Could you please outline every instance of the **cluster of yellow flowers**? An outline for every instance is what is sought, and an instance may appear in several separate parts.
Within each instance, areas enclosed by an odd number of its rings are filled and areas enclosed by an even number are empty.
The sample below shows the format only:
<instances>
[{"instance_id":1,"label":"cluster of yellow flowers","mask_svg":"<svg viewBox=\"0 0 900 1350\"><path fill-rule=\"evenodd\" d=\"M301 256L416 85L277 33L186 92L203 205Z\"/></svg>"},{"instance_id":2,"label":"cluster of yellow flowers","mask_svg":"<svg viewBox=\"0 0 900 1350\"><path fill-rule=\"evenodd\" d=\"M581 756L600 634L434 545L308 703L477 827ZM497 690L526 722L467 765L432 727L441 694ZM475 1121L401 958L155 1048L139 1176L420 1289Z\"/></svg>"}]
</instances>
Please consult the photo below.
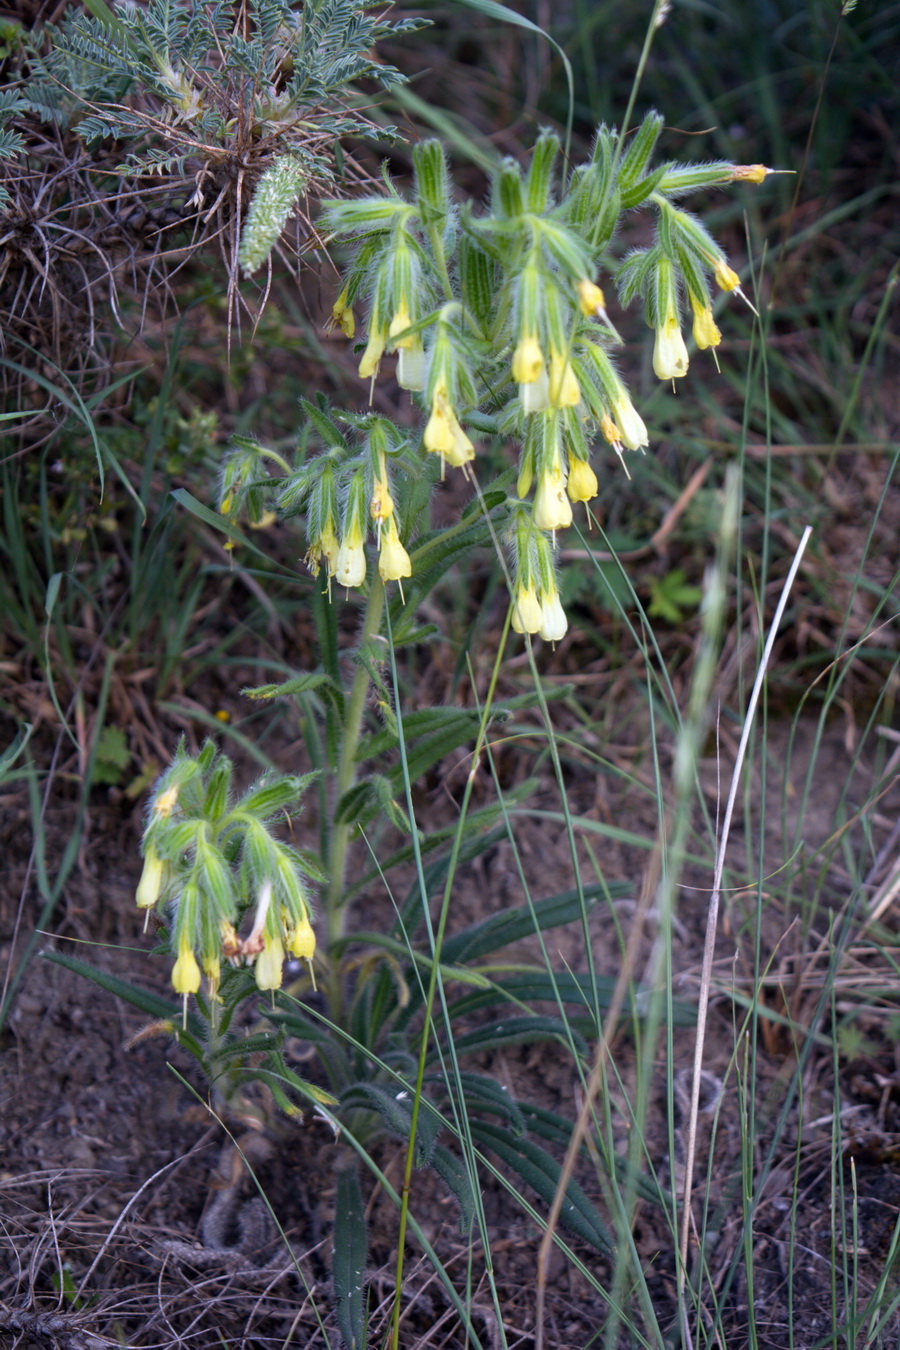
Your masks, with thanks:
<instances>
[{"instance_id":1,"label":"cluster of yellow flowers","mask_svg":"<svg viewBox=\"0 0 900 1350\"><path fill-rule=\"evenodd\" d=\"M265 821L275 805L282 808L296 793L298 780L283 779L251 789L238 803L229 806L225 798L231 763L206 746L197 761L185 756L180 746L173 772L159 786L152 802L143 842L144 864L136 895L137 906L148 912L161 903L168 903L170 937L175 960L172 972L172 987L185 998L198 992L205 974L210 999L217 1000L224 958L231 966L253 965L257 987L264 991L280 988L286 954L311 962L316 949L308 902L301 886L299 856L271 836ZM255 895L252 925L245 938L237 930L249 906L240 899L252 885ZM242 835L239 872L235 875L234 842Z\"/></svg>"},{"instance_id":2,"label":"cluster of yellow flowers","mask_svg":"<svg viewBox=\"0 0 900 1350\"><path fill-rule=\"evenodd\" d=\"M681 324L682 305L689 305L697 349L716 349L723 339L713 317L709 277L724 291L740 293L739 278L701 221L673 204L687 192L737 181L761 183L770 171L764 165L664 165L652 171L648 163L664 120L651 111L624 153L614 131L600 127L592 160L563 176L563 195L554 195L560 145L548 132L539 137L528 173L508 159L496 171L489 214L481 216L451 204L445 156L438 142L424 142L415 149L416 190L408 201L398 194L326 205L326 222L335 235L355 236L358 245L332 315L348 338L356 334L353 300L368 295L367 335L358 374L374 383L385 353L396 353L398 385L421 396L426 416L421 445L442 462L468 473L476 449L464 422L477 426L487 390L491 409L503 408L502 392L511 382L516 391L494 424L521 444L517 492L534 529L551 537L572 523L572 504L594 500L600 487L590 460L592 440L598 435L615 450L624 468L626 451L642 451L650 444L646 426L609 356L609 346L621 340L609 320L603 292L591 273L623 210L645 202L657 212L656 242L626 257L615 279L624 304L642 295L648 324L655 330L653 369L663 381L685 377L690 363ZM367 511L349 495L342 507L341 537L331 517L314 522L309 557L315 567L322 559L342 586L361 585L365 577L364 540L371 521L378 537L380 574L386 581L410 576L412 566L397 532L390 491L378 474ZM514 555L513 626L555 640L566 631L554 575L552 552L535 556L532 537L518 528L522 508L514 507L509 534ZM454 251L454 270L449 267L448 240Z\"/></svg>"}]
</instances>

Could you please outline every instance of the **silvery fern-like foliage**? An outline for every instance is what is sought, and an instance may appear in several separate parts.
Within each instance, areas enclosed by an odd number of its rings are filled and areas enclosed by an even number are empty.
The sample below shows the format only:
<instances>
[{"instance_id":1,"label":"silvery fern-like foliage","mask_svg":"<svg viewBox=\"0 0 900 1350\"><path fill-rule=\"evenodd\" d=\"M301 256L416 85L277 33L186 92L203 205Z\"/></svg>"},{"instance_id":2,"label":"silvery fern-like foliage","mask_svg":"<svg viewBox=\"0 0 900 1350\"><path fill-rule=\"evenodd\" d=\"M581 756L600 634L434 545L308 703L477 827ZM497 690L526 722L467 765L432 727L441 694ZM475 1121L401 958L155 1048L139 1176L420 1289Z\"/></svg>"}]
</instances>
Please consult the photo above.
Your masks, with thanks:
<instances>
[{"instance_id":1,"label":"silvery fern-like foliage","mask_svg":"<svg viewBox=\"0 0 900 1350\"><path fill-rule=\"evenodd\" d=\"M388 21L385 5L363 0L247 0L241 6L219 0L91 0L86 12L74 4L60 22L21 38L19 70L0 93L0 214L15 283L0 289L0 342L21 340L52 352L56 364L97 348L101 335L95 320L105 307L92 293L112 294L112 313L119 321L116 288L142 276L165 304L167 273L210 245L219 253L228 288L230 321L248 304L237 287L239 264L248 273L265 267L274 249L292 268L303 248L317 239L308 218L310 203L369 179L350 151L342 152L341 137L390 139L394 131L369 119L372 95L357 88L358 81L389 87L402 78L396 69L377 60L377 43L421 26L422 20Z\"/></svg>"},{"instance_id":2,"label":"silvery fern-like foliage","mask_svg":"<svg viewBox=\"0 0 900 1350\"><path fill-rule=\"evenodd\" d=\"M203 5L194 0L152 0L144 7L121 3L103 19L80 13L69 16L60 27L46 29L48 50L31 61L32 72L22 98L33 113L73 127L89 146L108 138L131 143L128 165L136 174L157 161L140 142L155 137L194 142L198 153L211 158L257 147L284 153L304 145L312 135L333 138L347 133L366 134L371 124L347 102L348 87L362 78L373 78L386 87L402 78L396 70L373 59L372 49L381 38L419 27L419 20L387 22L382 9L354 0L308 0L301 6L282 0L252 0L236 19L233 5ZM319 153L321 173L330 174L330 154Z\"/></svg>"}]
</instances>

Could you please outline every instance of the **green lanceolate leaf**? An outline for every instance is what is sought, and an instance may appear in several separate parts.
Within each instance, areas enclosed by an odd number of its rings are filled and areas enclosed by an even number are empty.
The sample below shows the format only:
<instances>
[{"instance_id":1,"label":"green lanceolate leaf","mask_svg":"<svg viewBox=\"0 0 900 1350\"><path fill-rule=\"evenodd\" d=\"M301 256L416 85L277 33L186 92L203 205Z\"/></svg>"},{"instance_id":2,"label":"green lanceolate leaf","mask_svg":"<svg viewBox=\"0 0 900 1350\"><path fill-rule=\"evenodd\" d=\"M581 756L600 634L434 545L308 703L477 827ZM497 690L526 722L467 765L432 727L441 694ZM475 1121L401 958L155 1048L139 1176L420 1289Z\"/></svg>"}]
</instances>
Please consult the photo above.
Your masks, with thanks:
<instances>
[{"instance_id":1,"label":"green lanceolate leaf","mask_svg":"<svg viewBox=\"0 0 900 1350\"><path fill-rule=\"evenodd\" d=\"M495 914L489 918L468 928L446 940L443 951L443 958L453 964L463 964L493 952L524 937L579 919L582 913L581 900L574 890L537 902L531 910L527 905ZM632 895L633 888L626 882L613 882L608 884L585 887L583 893L588 910L606 895L617 900Z\"/></svg>"},{"instance_id":2,"label":"green lanceolate leaf","mask_svg":"<svg viewBox=\"0 0 900 1350\"><path fill-rule=\"evenodd\" d=\"M411 1126L413 1091L395 1084L388 1088L372 1083L361 1082L355 1084L344 1093L341 1100L344 1108L362 1108L376 1111L384 1120L393 1134L404 1140L408 1140ZM420 1109L418 1116L414 1159L416 1167L422 1167L430 1162L437 1138L443 1126L442 1118L429 1104Z\"/></svg>"},{"instance_id":3,"label":"green lanceolate leaf","mask_svg":"<svg viewBox=\"0 0 900 1350\"><path fill-rule=\"evenodd\" d=\"M182 1030L182 1009L168 1000L138 988L119 978L108 974L78 959L54 952L44 954L48 960L90 980L96 985L150 1016L171 1026L171 1034L202 1062L203 1054L201 1043L203 1035L203 1023L194 1012L189 1012L187 1018L187 1032Z\"/></svg>"},{"instance_id":4,"label":"green lanceolate leaf","mask_svg":"<svg viewBox=\"0 0 900 1350\"><path fill-rule=\"evenodd\" d=\"M495 982L489 990L480 991L467 995L452 1006L451 1011L454 1016L462 1016L506 999L529 1005L539 1002L555 1003L559 999L567 1003L580 1004L586 1014L592 1012L593 987L596 982L598 1001L601 1009L609 1007L616 981L614 977L597 976L595 980L587 973L558 972L552 975L543 969L511 975ZM623 1015L646 1015L652 991L645 988L639 988L627 995L623 1005ZM673 1025L690 1026L696 1022L696 1009L694 1004L681 1000L673 1000Z\"/></svg>"},{"instance_id":5,"label":"green lanceolate leaf","mask_svg":"<svg viewBox=\"0 0 900 1350\"><path fill-rule=\"evenodd\" d=\"M462 1163L442 1145L438 1144L433 1149L430 1164L452 1192L459 1205L459 1229L461 1236L466 1237L470 1231L475 1211L475 1201L468 1173Z\"/></svg>"},{"instance_id":6,"label":"green lanceolate leaf","mask_svg":"<svg viewBox=\"0 0 900 1350\"><path fill-rule=\"evenodd\" d=\"M337 1177L332 1275L335 1298L335 1313L346 1350L365 1350L365 1269L367 1258L367 1239L365 1209L356 1166L350 1165L341 1170Z\"/></svg>"},{"instance_id":7,"label":"green lanceolate leaf","mask_svg":"<svg viewBox=\"0 0 900 1350\"><path fill-rule=\"evenodd\" d=\"M454 1075L453 1083L462 1089L467 1114L486 1112L503 1117L517 1135L524 1135L527 1131L525 1117L519 1104L511 1095L505 1085L484 1074L462 1071ZM451 1089L445 1074L434 1074L429 1080L443 1085L449 1094Z\"/></svg>"},{"instance_id":8,"label":"green lanceolate leaf","mask_svg":"<svg viewBox=\"0 0 900 1350\"><path fill-rule=\"evenodd\" d=\"M571 1040L579 1054L586 1055L588 1046L582 1036L559 1018L535 1015L526 1017L513 1016L463 1034L454 1032L453 1041L457 1053L479 1053L494 1049L551 1040L563 1043L568 1046Z\"/></svg>"},{"instance_id":9,"label":"green lanceolate leaf","mask_svg":"<svg viewBox=\"0 0 900 1350\"><path fill-rule=\"evenodd\" d=\"M548 1152L528 1139L512 1139L506 1129L475 1119L471 1124L473 1136L477 1142L490 1149L512 1169L549 1205L553 1201L561 1174L560 1166ZM565 1226L605 1255L615 1250L613 1240L599 1214L576 1181L570 1180L567 1186L560 1217Z\"/></svg>"}]
</instances>

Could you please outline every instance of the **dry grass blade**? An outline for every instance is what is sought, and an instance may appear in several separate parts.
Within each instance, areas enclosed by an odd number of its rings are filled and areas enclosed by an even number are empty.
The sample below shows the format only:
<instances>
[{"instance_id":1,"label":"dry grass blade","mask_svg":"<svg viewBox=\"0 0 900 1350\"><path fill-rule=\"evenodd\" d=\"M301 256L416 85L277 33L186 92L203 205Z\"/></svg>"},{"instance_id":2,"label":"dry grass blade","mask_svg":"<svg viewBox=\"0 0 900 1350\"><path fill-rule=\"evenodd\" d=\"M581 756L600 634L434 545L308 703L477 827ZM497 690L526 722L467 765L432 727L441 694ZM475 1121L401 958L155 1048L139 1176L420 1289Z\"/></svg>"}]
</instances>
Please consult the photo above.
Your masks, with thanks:
<instances>
[{"instance_id":1,"label":"dry grass blade","mask_svg":"<svg viewBox=\"0 0 900 1350\"><path fill-rule=\"evenodd\" d=\"M719 899L732 818L749 737L779 627L812 530L808 525L802 535L780 595L747 708L717 850L712 894L710 898L698 1001L697 1031L695 1045L683 1194L683 1207L678 1276L685 1342L690 1349L693 1343L683 1296L690 1234L693 1220L691 1201L701 1089L703 1078L703 1058L718 916Z\"/></svg>"}]
</instances>

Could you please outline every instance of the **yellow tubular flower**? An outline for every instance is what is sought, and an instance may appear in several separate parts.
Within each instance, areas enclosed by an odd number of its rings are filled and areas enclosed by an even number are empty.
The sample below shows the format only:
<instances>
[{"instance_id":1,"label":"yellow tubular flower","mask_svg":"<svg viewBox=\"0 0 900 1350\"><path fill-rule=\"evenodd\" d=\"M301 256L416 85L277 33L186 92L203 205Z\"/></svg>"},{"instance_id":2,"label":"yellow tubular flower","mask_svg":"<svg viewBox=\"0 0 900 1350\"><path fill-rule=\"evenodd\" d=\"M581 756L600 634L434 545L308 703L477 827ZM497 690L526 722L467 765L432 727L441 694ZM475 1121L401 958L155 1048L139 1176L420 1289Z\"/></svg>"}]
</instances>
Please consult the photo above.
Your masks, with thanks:
<instances>
[{"instance_id":1,"label":"yellow tubular flower","mask_svg":"<svg viewBox=\"0 0 900 1350\"><path fill-rule=\"evenodd\" d=\"M530 384L538 380L544 368L544 359L536 334L525 334L520 339L513 355L512 366L512 374L513 380L520 384Z\"/></svg>"},{"instance_id":2,"label":"yellow tubular flower","mask_svg":"<svg viewBox=\"0 0 900 1350\"><path fill-rule=\"evenodd\" d=\"M605 311L605 297L600 287L585 277L577 283L576 288L579 298L579 306L583 315L588 317L600 314Z\"/></svg>"},{"instance_id":3,"label":"yellow tubular flower","mask_svg":"<svg viewBox=\"0 0 900 1350\"><path fill-rule=\"evenodd\" d=\"M438 454L453 467L464 467L466 463L474 458L474 446L461 427L449 399L447 386L442 379L437 385L433 394L431 415L424 431L424 446L429 452Z\"/></svg>"},{"instance_id":4,"label":"yellow tubular flower","mask_svg":"<svg viewBox=\"0 0 900 1350\"><path fill-rule=\"evenodd\" d=\"M536 528L553 532L571 525L573 518L571 504L566 494L566 480L560 468L556 467L550 472L542 475L539 479L535 493L533 511L533 520Z\"/></svg>"},{"instance_id":5,"label":"yellow tubular flower","mask_svg":"<svg viewBox=\"0 0 900 1350\"><path fill-rule=\"evenodd\" d=\"M721 341L721 333L714 321L711 307L696 301L692 297L691 302L694 314L693 327L693 335L698 349L703 350L718 346Z\"/></svg>"},{"instance_id":6,"label":"yellow tubular flower","mask_svg":"<svg viewBox=\"0 0 900 1350\"><path fill-rule=\"evenodd\" d=\"M553 350L550 357L549 386L549 402L552 407L576 406L580 400L581 391L569 359L564 353Z\"/></svg>"},{"instance_id":7,"label":"yellow tubular flower","mask_svg":"<svg viewBox=\"0 0 900 1350\"><path fill-rule=\"evenodd\" d=\"M289 931L287 940L288 950L293 957L306 960L312 961L316 945L316 937L307 915L304 914L303 918Z\"/></svg>"},{"instance_id":8,"label":"yellow tubular flower","mask_svg":"<svg viewBox=\"0 0 900 1350\"><path fill-rule=\"evenodd\" d=\"M394 339L412 325L413 321L409 313L405 297L400 300L389 328L389 338ZM407 335L394 344L399 349L410 348L415 340L414 335Z\"/></svg>"},{"instance_id":9,"label":"yellow tubular flower","mask_svg":"<svg viewBox=\"0 0 900 1350\"><path fill-rule=\"evenodd\" d=\"M588 462L571 456L569 464L569 473L567 483L567 493L569 498L573 503L589 501L597 496L598 490L598 481L595 473Z\"/></svg>"},{"instance_id":10,"label":"yellow tubular flower","mask_svg":"<svg viewBox=\"0 0 900 1350\"><path fill-rule=\"evenodd\" d=\"M761 164L753 165L738 165L732 166L732 181L746 181L758 184L763 182L767 176L772 170Z\"/></svg>"},{"instance_id":11,"label":"yellow tubular flower","mask_svg":"<svg viewBox=\"0 0 900 1350\"><path fill-rule=\"evenodd\" d=\"M393 514L394 506L386 475L382 469L381 476L376 480L370 504L370 511L373 519L376 523L385 521Z\"/></svg>"},{"instance_id":12,"label":"yellow tubular flower","mask_svg":"<svg viewBox=\"0 0 900 1350\"><path fill-rule=\"evenodd\" d=\"M201 978L200 968L186 936L183 936L179 946L179 954L172 971L172 984L177 993L181 995L196 994L200 988Z\"/></svg>"},{"instance_id":13,"label":"yellow tubular flower","mask_svg":"<svg viewBox=\"0 0 900 1350\"><path fill-rule=\"evenodd\" d=\"M445 456L453 449L454 435L451 419L452 414L446 385L441 379L435 388L432 400L431 414L424 433L424 444L427 451Z\"/></svg>"},{"instance_id":14,"label":"yellow tubular flower","mask_svg":"<svg viewBox=\"0 0 900 1350\"><path fill-rule=\"evenodd\" d=\"M416 337L412 346L400 348L397 369L397 381L401 388L411 391L421 391L425 386L425 379L426 363L424 349L420 338Z\"/></svg>"},{"instance_id":15,"label":"yellow tubular flower","mask_svg":"<svg viewBox=\"0 0 900 1350\"><path fill-rule=\"evenodd\" d=\"M344 335L350 339L355 335L355 319L352 309L347 302L348 296L347 289L344 288L332 307L332 320L339 325Z\"/></svg>"},{"instance_id":16,"label":"yellow tubular flower","mask_svg":"<svg viewBox=\"0 0 900 1350\"><path fill-rule=\"evenodd\" d=\"M324 528L317 542L318 556L325 559L328 577L335 575L340 547L339 541L330 520Z\"/></svg>"},{"instance_id":17,"label":"yellow tubular flower","mask_svg":"<svg viewBox=\"0 0 900 1350\"><path fill-rule=\"evenodd\" d=\"M397 380L400 387L409 390L420 390L424 387L425 367L424 348L420 334L411 334L394 343L399 353L397 372ZM413 322L408 310L405 298L402 298L391 323L388 336L392 339L409 327Z\"/></svg>"},{"instance_id":18,"label":"yellow tubular flower","mask_svg":"<svg viewBox=\"0 0 900 1350\"><path fill-rule=\"evenodd\" d=\"M471 460L475 458L474 445L459 424L454 414L451 412L450 417L451 427L453 434L453 444L450 450L444 456L447 462L453 467L462 468Z\"/></svg>"},{"instance_id":19,"label":"yellow tubular flower","mask_svg":"<svg viewBox=\"0 0 900 1350\"><path fill-rule=\"evenodd\" d=\"M255 977L258 988L262 991L274 990L280 988L282 984L283 965L285 957L284 948L280 937L271 937L265 933L263 951L258 957L255 964Z\"/></svg>"},{"instance_id":20,"label":"yellow tubular flower","mask_svg":"<svg viewBox=\"0 0 900 1350\"><path fill-rule=\"evenodd\" d=\"M523 411L526 415L546 410L549 405L549 381L547 371L542 367L539 377L536 381L520 385L520 394Z\"/></svg>"},{"instance_id":21,"label":"yellow tubular flower","mask_svg":"<svg viewBox=\"0 0 900 1350\"><path fill-rule=\"evenodd\" d=\"M519 583L516 588L514 609L511 622L514 630L519 633L537 633L540 629L542 621L542 612L535 588L531 586L524 586Z\"/></svg>"},{"instance_id":22,"label":"yellow tubular flower","mask_svg":"<svg viewBox=\"0 0 900 1350\"><path fill-rule=\"evenodd\" d=\"M382 581L399 581L403 578L411 576L411 564L408 554L400 540L395 519L392 515L382 533L378 565Z\"/></svg>"},{"instance_id":23,"label":"yellow tubular flower","mask_svg":"<svg viewBox=\"0 0 900 1350\"><path fill-rule=\"evenodd\" d=\"M151 843L146 849L143 869L136 893L136 904L138 908L151 908L157 903L162 887L164 864Z\"/></svg>"},{"instance_id":24,"label":"yellow tubular flower","mask_svg":"<svg viewBox=\"0 0 900 1350\"><path fill-rule=\"evenodd\" d=\"M379 368L380 360L383 354L387 339L386 331L373 325L370 329L367 345L359 364L359 374L361 378L373 378L377 376Z\"/></svg>"},{"instance_id":25,"label":"yellow tubular flower","mask_svg":"<svg viewBox=\"0 0 900 1350\"><path fill-rule=\"evenodd\" d=\"M346 539L342 542L336 560L335 577L339 584L347 588L356 588L364 583L366 575L366 561L364 545L361 539Z\"/></svg>"},{"instance_id":26,"label":"yellow tubular flower","mask_svg":"<svg viewBox=\"0 0 900 1350\"><path fill-rule=\"evenodd\" d=\"M653 357L653 369L659 379L666 380L683 377L687 374L689 363L688 353L681 332L677 315L670 315L662 327L657 329Z\"/></svg>"},{"instance_id":27,"label":"yellow tubular flower","mask_svg":"<svg viewBox=\"0 0 900 1350\"><path fill-rule=\"evenodd\" d=\"M567 630L567 619L559 597L558 590L554 587L551 591L543 595L541 601L541 619L540 636L546 641L555 642L559 641L564 637Z\"/></svg>"},{"instance_id":28,"label":"yellow tubular flower","mask_svg":"<svg viewBox=\"0 0 900 1350\"><path fill-rule=\"evenodd\" d=\"M601 432L607 442L612 445L622 444L622 434L617 424L605 413L601 420L600 427Z\"/></svg>"},{"instance_id":29,"label":"yellow tubular flower","mask_svg":"<svg viewBox=\"0 0 900 1350\"><path fill-rule=\"evenodd\" d=\"M639 450L649 445L649 439L646 426L627 394L623 391L619 398L614 402L612 411L617 425L620 430L620 438L623 445L630 450Z\"/></svg>"},{"instance_id":30,"label":"yellow tubular flower","mask_svg":"<svg viewBox=\"0 0 900 1350\"><path fill-rule=\"evenodd\" d=\"M731 269L723 259L719 258L713 261L713 269L716 282L721 289L729 292L739 287L740 281L738 274Z\"/></svg>"}]
</instances>

